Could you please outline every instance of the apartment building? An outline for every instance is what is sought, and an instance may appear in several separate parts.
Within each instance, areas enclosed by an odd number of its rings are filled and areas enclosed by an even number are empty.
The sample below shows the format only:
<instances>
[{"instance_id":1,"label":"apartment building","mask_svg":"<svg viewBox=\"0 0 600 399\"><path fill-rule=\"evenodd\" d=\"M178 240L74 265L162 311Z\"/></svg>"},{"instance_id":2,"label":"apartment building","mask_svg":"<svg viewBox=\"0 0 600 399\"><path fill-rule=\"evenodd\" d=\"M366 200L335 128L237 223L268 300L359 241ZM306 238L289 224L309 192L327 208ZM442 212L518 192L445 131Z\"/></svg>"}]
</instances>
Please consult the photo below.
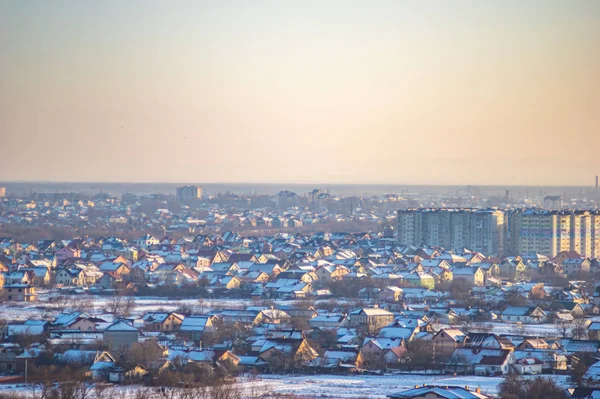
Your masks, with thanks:
<instances>
[{"instance_id":1,"label":"apartment building","mask_svg":"<svg viewBox=\"0 0 600 399\"><path fill-rule=\"evenodd\" d=\"M177 199L184 202L189 201L197 200L202 198L202 186L184 186L177 188Z\"/></svg>"},{"instance_id":2,"label":"apartment building","mask_svg":"<svg viewBox=\"0 0 600 399\"><path fill-rule=\"evenodd\" d=\"M406 209L398 211L398 241L400 245L415 245L438 246L455 250L466 248L488 254L502 255L504 248L504 212L496 209L458 209L442 208L438 209L420 208L418 209Z\"/></svg>"},{"instance_id":3,"label":"apartment building","mask_svg":"<svg viewBox=\"0 0 600 399\"><path fill-rule=\"evenodd\" d=\"M508 244L506 252L510 254L522 254L530 252L537 252L548 256L552 258L564 251L574 251L585 257L597 257L600 253L600 216L596 211L572 210L551 211L534 209L516 210L510 211L507 217Z\"/></svg>"}]
</instances>

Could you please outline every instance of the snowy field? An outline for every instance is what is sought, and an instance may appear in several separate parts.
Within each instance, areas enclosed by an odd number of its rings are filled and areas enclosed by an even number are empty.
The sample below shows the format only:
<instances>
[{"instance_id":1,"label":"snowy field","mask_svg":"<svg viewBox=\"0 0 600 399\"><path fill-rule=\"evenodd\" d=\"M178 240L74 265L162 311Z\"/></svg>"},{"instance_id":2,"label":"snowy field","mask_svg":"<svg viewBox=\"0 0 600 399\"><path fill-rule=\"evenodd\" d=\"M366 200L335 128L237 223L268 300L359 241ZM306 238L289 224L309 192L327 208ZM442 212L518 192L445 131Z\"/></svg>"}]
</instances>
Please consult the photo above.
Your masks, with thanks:
<instances>
[{"instance_id":1,"label":"snowy field","mask_svg":"<svg viewBox=\"0 0 600 399\"><path fill-rule=\"evenodd\" d=\"M272 392L319 398L344 398L348 399L369 398L383 399L389 394L412 388L416 385L442 385L467 386L474 389L480 387L482 392L494 396L498 390L498 386L504 379L500 377L461 376L457 377L430 375L403 375L367 376L299 376L295 377L270 375L261 376L262 381L256 382L245 382L245 384L263 383L271 388ZM546 376L552 378L557 382L566 387L567 376Z\"/></svg>"},{"instance_id":2,"label":"snowy field","mask_svg":"<svg viewBox=\"0 0 600 399\"><path fill-rule=\"evenodd\" d=\"M442 385L467 386L474 389L480 387L482 392L491 395L497 395L498 386L504 378L495 377L461 376L457 377L413 374L413 375L403 374L399 375L371 376L341 376L319 375L312 376L264 375L257 379L240 379L240 383L246 392L251 392L254 387L263 387L272 393L279 394L297 395L304 398L330 398L353 399L365 398L384 399L389 394L412 388L416 385ZM26 395L31 394L31 389L22 385L0 385L0 392L16 392ZM544 376L553 379L562 386L567 387L567 376ZM130 392L134 391L136 387L121 387L120 395L114 395L119 398L131 396L122 394L122 390Z\"/></svg>"}]
</instances>

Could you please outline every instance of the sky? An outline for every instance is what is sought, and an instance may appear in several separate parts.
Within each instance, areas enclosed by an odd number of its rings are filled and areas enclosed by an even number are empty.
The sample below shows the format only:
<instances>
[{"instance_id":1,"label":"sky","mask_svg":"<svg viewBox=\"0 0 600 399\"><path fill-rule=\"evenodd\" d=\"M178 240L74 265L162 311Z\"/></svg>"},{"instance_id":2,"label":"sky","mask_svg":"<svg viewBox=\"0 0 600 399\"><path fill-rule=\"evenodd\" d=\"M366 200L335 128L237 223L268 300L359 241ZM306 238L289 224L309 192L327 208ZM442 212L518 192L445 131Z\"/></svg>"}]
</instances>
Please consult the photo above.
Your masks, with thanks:
<instances>
[{"instance_id":1,"label":"sky","mask_svg":"<svg viewBox=\"0 0 600 399\"><path fill-rule=\"evenodd\" d=\"M0 9L0 181L22 181L322 183L427 184L592 185L600 169L600 1L512 0L495 1L303 0L203 1L1 0Z\"/></svg>"}]
</instances>

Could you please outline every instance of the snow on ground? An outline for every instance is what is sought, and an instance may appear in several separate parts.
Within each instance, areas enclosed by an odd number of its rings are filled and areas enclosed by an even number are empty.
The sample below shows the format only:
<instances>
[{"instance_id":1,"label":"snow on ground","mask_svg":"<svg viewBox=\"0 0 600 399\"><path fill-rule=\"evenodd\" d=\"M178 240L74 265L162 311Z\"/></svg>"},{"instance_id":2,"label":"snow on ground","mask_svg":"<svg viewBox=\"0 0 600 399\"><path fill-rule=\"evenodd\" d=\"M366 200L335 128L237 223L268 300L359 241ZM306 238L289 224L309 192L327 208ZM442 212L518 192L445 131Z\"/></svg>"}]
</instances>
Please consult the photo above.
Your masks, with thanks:
<instances>
[{"instance_id":1,"label":"snow on ground","mask_svg":"<svg viewBox=\"0 0 600 399\"><path fill-rule=\"evenodd\" d=\"M244 387L250 384L263 384L269 387L274 393L291 394L320 398L345 398L349 399L368 398L383 398L392 393L412 388L416 385L430 384L480 387L483 392L494 394L503 378L474 377L476 376L455 377L424 375L397 375L375 376L332 376L326 375L304 376L296 376L264 375L261 380L243 382Z\"/></svg>"},{"instance_id":2,"label":"snow on ground","mask_svg":"<svg viewBox=\"0 0 600 399\"><path fill-rule=\"evenodd\" d=\"M241 378L239 383L244 389L247 395L255 389L267 389L273 393L284 394L294 394L302 397L315 398L326 398L357 399L362 398L385 399L388 394L412 388L416 385L442 385L467 386L473 389L480 388L482 392L491 395L496 395L503 378L499 377L461 376L456 377L448 376L412 374L397 374L381 376L355 376L305 375L294 376L286 375L264 375L255 379ZM0 385L0 392L16 392L26 395L31 394L31 388L21 384L12 384L8 385ZM543 376L553 379L562 386L567 387L567 376ZM127 392L134 392L136 387L118 387L121 394L126 390L125 395L115 395L121 398L130 396Z\"/></svg>"}]
</instances>

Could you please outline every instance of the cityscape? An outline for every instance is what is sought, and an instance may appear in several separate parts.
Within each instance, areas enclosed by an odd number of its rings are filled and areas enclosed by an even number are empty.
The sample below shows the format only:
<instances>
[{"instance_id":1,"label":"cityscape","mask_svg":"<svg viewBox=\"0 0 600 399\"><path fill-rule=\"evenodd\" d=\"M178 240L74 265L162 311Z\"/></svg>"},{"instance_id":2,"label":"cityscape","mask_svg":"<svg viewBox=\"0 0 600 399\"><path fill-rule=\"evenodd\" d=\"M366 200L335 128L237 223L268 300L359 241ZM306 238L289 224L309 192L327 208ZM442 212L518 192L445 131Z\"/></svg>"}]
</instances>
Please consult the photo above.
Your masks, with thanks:
<instances>
[{"instance_id":1,"label":"cityscape","mask_svg":"<svg viewBox=\"0 0 600 399\"><path fill-rule=\"evenodd\" d=\"M495 397L510 378L534 383L536 375L556 381L559 392L594 392L599 380L600 320L600 258L600 216L594 198L563 198L559 195L525 198L494 207L496 199L478 196L433 198L427 193L340 196L328 189L314 189L302 194L283 189L271 195L206 194L201 185L176 186L171 194L52 193L31 192L25 195L4 191L0 206L0 256L3 320L2 369L5 388L27 393L27 384L46 384L50 366L79 372L84 382L126 387L171 386L173 380L220 394L244 397L336 397L336 384L355 385L357 397L425 397L431 393ZM469 207L448 206L470 201Z\"/></svg>"},{"instance_id":2,"label":"cityscape","mask_svg":"<svg viewBox=\"0 0 600 399\"><path fill-rule=\"evenodd\" d=\"M411 1L185 0L0 1L0 399L600 399L600 0Z\"/></svg>"}]
</instances>

